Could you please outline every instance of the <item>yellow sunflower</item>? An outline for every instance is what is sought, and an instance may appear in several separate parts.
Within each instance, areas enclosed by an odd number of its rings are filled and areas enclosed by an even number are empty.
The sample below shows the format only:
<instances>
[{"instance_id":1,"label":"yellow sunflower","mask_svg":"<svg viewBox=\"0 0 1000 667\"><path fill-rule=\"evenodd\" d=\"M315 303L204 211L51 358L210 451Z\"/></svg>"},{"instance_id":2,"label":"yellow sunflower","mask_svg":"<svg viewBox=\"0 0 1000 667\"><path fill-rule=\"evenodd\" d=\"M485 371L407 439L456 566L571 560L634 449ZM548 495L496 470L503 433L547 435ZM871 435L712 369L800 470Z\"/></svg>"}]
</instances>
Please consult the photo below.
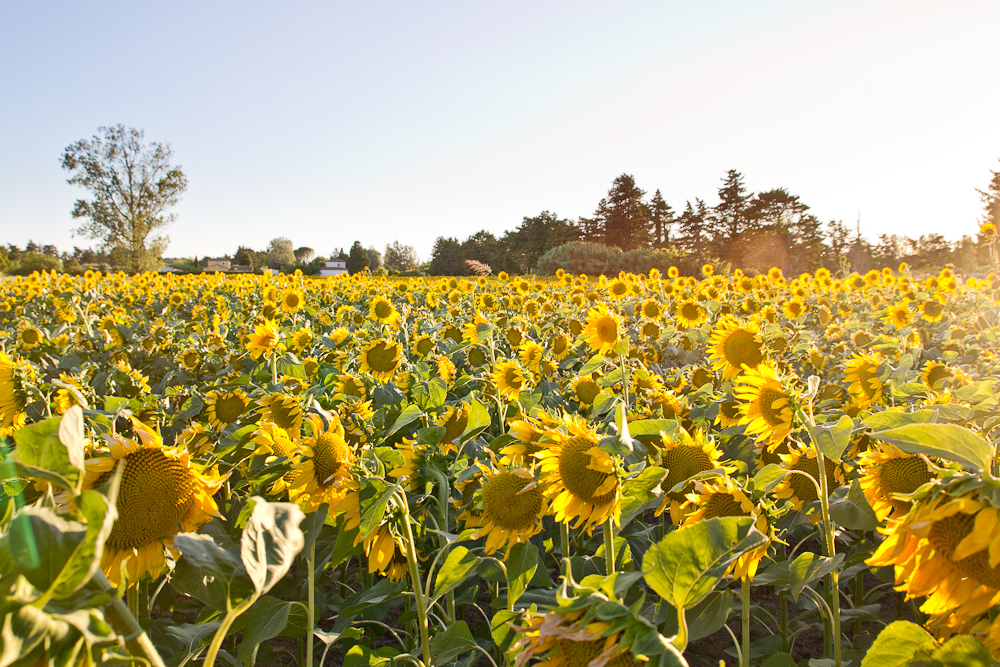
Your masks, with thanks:
<instances>
[{"instance_id":1,"label":"yellow sunflower","mask_svg":"<svg viewBox=\"0 0 1000 667\"><path fill-rule=\"evenodd\" d=\"M686 300L681 302L677 305L676 320L683 328L691 328L699 326L707 320L708 313L703 306L696 301L690 300Z\"/></svg>"},{"instance_id":2,"label":"yellow sunflower","mask_svg":"<svg viewBox=\"0 0 1000 667\"><path fill-rule=\"evenodd\" d=\"M298 310L303 305L305 300L303 292L293 289L288 289L281 294L281 300L280 305L283 312L288 313L292 313Z\"/></svg>"},{"instance_id":3,"label":"yellow sunflower","mask_svg":"<svg viewBox=\"0 0 1000 667\"><path fill-rule=\"evenodd\" d=\"M251 441L257 445L254 454L266 456L265 463L270 464L281 457L285 457L292 464L297 463L299 459L301 450L299 446L289 435L286 430L272 423L263 421L258 424L258 429ZM292 470L273 483L269 490L269 494L276 495L283 493L298 475L298 471Z\"/></svg>"},{"instance_id":4,"label":"yellow sunflower","mask_svg":"<svg viewBox=\"0 0 1000 667\"><path fill-rule=\"evenodd\" d=\"M700 521L721 517L738 516L749 516L755 518L755 526L760 532L770 536L771 530L767 515L745 493L733 479L727 476L695 482L693 492L686 494L684 526L692 525ZM760 560L766 556L770 541L740 556L731 567L736 577L740 579L747 578L752 579L757 570Z\"/></svg>"},{"instance_id":5,"label":"yellow sunflower","mask_svg":"<svg viewBox=\"0 0 1000 667\"><path fill-rule=\"evenodd\" d=\"M860 354L854 354L851 359L846 362L844 381L850 384L848 390L855 398L858 405L862 410L881 400L883 392L883 383L877 375L880 360L875 354L869 353Z\"/></svg>"},{"instance_id":6,"label":"yellow sunflower","mask_svg":"<svg viewBox=\"0 0 1000 667\"><path fill-rule=\"evenodd\" d=\"M573 380L571 384L572 399L579 403L581 408L586 408L591 406L601 390L600 385L589 375L584 375Z\"/></svg>"},{"instance_id":7,"label":"yellow sunflower","mask_svg":"<svg viewBox=\"0 0 1000 667\"><path fill-rule=\"evenodd\" d=\"M926 364L922 373L922 382L929 388L933 389L937 387L939 383L946 383L954 377L954 372L945 364L931 361Z\"/></svg>"},{"instance_id":8,"label":"yellow sunflower","mask_svg":"<svg viewBox=\"0 0 1000 667\"><path fill-rule=\"evenodd\" d=\"M490 376L492 382L496 387L500 394L512 400L516 400L517 396L526 386L526 378L523 370L515 361L505 360L497 363L494 368Z\"/></svg>"},{"instance_id":9,"label":"yellow sunflower","mask_svg":"<svg viewBox=\"0 0 1000 667\"><path fill-rule=\"evenodd\" d=\"M398 314L394 306L389 300L384 297L376 297L371 303L369 310L369 317L382 324L393 325L398 321Z\"/></svg>"},{"instance_id":10,"label":"yellow sunflower","mask_svg":"<svg viewBox=\"0 0 1000 667\"><path fill-rule=\"evenodd\" d=\"M907 302L904 300L896 303L888 308L884 322L888 325L894 326L897 329L902 329L910 323L912 316Z\"/></svg>"},{"instance_id":11,"label":"yellow sunflower","mask_svg":"<svg viewBox=\"0 0 1000 667\"><path fill-rule=\"evenodd\" d=\"M816 485L806 475L819 483L819 466L815 452L811 449L801 449L789 446L789 454L781 454L782 467L790 471L774 489L774 497L788 499L794 509L801 511L805 505L819 499ZM845 483L845 473L844 466L826 458L824 459L827 488L829 492ZM816 515L813 520L819 522L820 516Z\"/></svg>"},{"instance_id":12,"label":"yellow sunflower","mask_svg":"<svg viewBox=\"0 0 1000 667\"><path fill-rule=\"evenodd\" d=\"M483 474L482 484L475 494L473 502L479 513L481 527L471 539L486 538L485 547L486 554L491 554L507 545L506 558L514 544L525 542L542 530L542 517L546 514L546 500L542 492L535 483L532 473L526 469L500 470L477 464Z\"/></svg>"},{"instance_id":13,"label":"yellow sunflower","mask_svg":"<svg viewBox=\"0 0 1000 667\"><path fill-rule=\"evenodd\" d=\"M84 394L83 381L64 373L60 375L60 381L69 387L60 387L56 393L55 402L56 412L63 415L69 408L80 403L80 400L86 400ZM2 415L2 410L0 410L0 415Z\"/></svg>"},{"instance_id":14,"label":"yellow sunflower","mask_svg":"<svg viewBox=\"0 0 1000 667\"><path fill-rule=\"evenodd\" d=\"M294 436L298 435L303 419L303 413L302 406L294 396L282 393L268 395L259 401L260 406L258 410L263 420L271 422L284 429Z\"/></svg>"},{"instance_id":15,"label":"yellow sunflower","mask_svg":"<svg viewBox=\"0 0 1000 667\"><path fill-rule=\"evenodd\" d=\"M539 373L539 367L544 354L544 350L539 344L534 341L526 339L521 343L518 354L519 360L527 369L535 373Z\"/></svg>"},{"instance_id":16,"label":"yellow sunflower","mask_svg":"<svg viewBox=\"0 0 1000 667\"><path fill-rule=\"evenodd\" d=\"M694 482L690 483L678 491L670 491L678 484L700 473L715 469L721 453L712 440L708 439L702 430L696 428L692 434L681 427L672 438L661 433L659 439L650 443L657 452L657 465L667 470L667 474L660 486L664 491L660 504L656 511L657 517L669 507L671 520L674 525L680 525L684 518L683 505L687 494L694 490Z\"/></svg>"},{"instance_id":17,"label":"yellow sunflower","mask_svg":"<svg viewBox=\"0 0 1000 667\"><path fill-rule=\"evenodd\" d=\"M610 518L617 524L620 517L620 483L611 457L598 446L600 438L587 425L586 421L579 417L564 416L559 427L547 429L539 450L534 456L540 460L541 476L545 496L551 500L556 522L569 523L576 517L575 527L581 527L591 532Z\"/></svg>"},{"instance_id":18,"label":"yellow sunflower","mask_svg":"<svg viewBox=\"0 0 1000 667\"><path fill-rule=\"evenodd\" d=\"M25 350L29 350L39 346L43 339L43 334L38 328L28 325L21 330L18 336L21 348Z\"/></svg>"},{"instance_id":19,"label":"yellow sunflower","mask_svg":"<svg viewBox=\"0 0 1000 667\"><path fill-rule=\"evenodd\" d=\"M741 417L739 423L746 426L746 432L770 446L779 444L790 433L793 422L793 398L784 381L773 368L762 363L757 369L750 369L738 378L735 390L736 398L740 400Z\"/></svg>"},{"instance_id":20,"label":"yellow sunflower","mask_svg":"<svg viewBox=\"0 0 1000 667\"><path fill-rule=\"evenodd\" d=\"M641 305L640 310L641 315L644 319L651 320L658 320L662 315L662 309L660 303L655 299L649 298Z\"/></svg>"},{"instance_id":21,"label":"yellow sunflower","mask_svg":"<svg viewBox=\"0 0 1000 667\"><path fill-rule=\"evenodd\" d=\"M227 391L214 391L206 396L206 415L209 423L214 426L222 428L229 424L237 421L244 413L249 403L247 396L242 389L237 388Z\"/></svg>"},{"instance_id":22,"label":"yellow sunflower","mask_svg":"<svg viewBox=\"0 0 1000 667\"><path fill-rule=\"evenodd\" d=\"M526 614L523 627L514 629L522 636L508 652L514 656L515 667L524 667L529 664L547 667L585 667L593 663L605 667L633 667L637 664L630 653L628 644L622 641L623 629L608 621L586 622L585 609L562 609L537 615L530 611Z\"/></svg>"},{"instance_id":23,"label":"yellow sunflower","mask_svg":"<svg viewBox=\"0 0 1000 667\"><path fill-rule=\"evenodd\" d=\"M327 425L318 415L310 415L308 421L312 434L300 443L301 454L299 461L291 465L298 474L289 485L289 498L307 513L315 511L321 504L328 503L331 515L335 514L348 494L358 489L359 485L353 476L352 469L355 460L351 449L345 441L343 426L335 415Z\"/></svg>"},{"instance_id":24,"label":"yellow sunflower","mask_svg":"<svg viewBox=\"0 0 1000 667\"><path fill-rule=\"evenodd\" d=\"M589 311L585 327L583 333L592 351L605 355L611 352L623 334L623 324L621 316L604 304L600 304Z\"/></svg>"},{"instance_id":25,"label":"yellow sunflower","mask_svg":"<svg viewBox=\"0 0 1000 667\"><path fill-rule=\"evenodd\" d=\"M280 333L275 323L269 319L255 326L255 331L247 336L248 341L245 347L255 359L259 359L263 355L268 354L280 348Z\"/></svg>"},{"instance_id":26,"label":"yellow sunflower","mask_svg":"<svg viewBox=\"0 0 1000 667\"><path fill-rule=\"evenodd\" d=\"M391 379L399 367L402 356L402 347L396 342L385 339L378 339L369 343L361 354L360 359L360 369L362 373L367 373L377 381L383 382Z\"/></svg>"},{"instance_id":27,"label":"yellow sunflower","mask_svg":"<svg viewBox=\"0 0 1000 667\"><path fill-rule=\"evenodd\" d=\"M217 505L212 497L229 476L219 476L215 470L202 470L191 462L189 453L181 448L165 448L158 434L137 420L132 418L132 429L138 441L119 436L104 436L111 455L88 459L85 463L84 491L100 487L111 478L120 459L125 461L117 502L118 516L106 541L100 567L115 587L120 584L123 564L129 584L134 584L146 571L154 578L160 575L165 563L165 551L169 551L176 559L180 555L173 546L173 537L182 532L193 532L219 514Z\"/></svg>"},{"instance_id":28,"label":"yellow sunflower","mask_svg":"<svg viewBox=\"0 0 1000 667\"><path fill-rule=\"evenodd\" d=\"M384 574L393 582L400 582L408 574L408 565L402 540L396 537L388 524L382 524L364 538L363 543L365 553L368 558L368 569L369 575L378 572Z\"/></svg>"},{"instance_id":29,"label":"yellow sunflower","mask_svg":"<svg viewBox=\"0 0 1000 667\"><path fill-rule=\"evenodd\" d=\"M868 449L860 454L858 464L863 473L860 484L865 495L880 521L884 521L891 514L902 515L910 510L911 501L896 498L896 494L910 495L925 483L935 478L935 474L923 459L917 456L908 454L888 443L869 444Z\"/></svg>"},{"instance_id":30,"label":"yellow sunflower","mask_svg":"<svg viewBox=\"0 0 1000 667\"><path fill-rule=\"evenodd\" d=\"M36 374L33 368L26 361L14 360L4 352L0 350L0 436L8 436L25 425L26 416L24 412L27 404L28 395L25 387L25 381L33 378Z\"/></svg>"},{"instance_id":31,"label":"yellow sunflower","mask_svg":"<svg viewBox=\"0 0 1000 667\"><path fill-rule=\"evenodd\" d=\"M759 322L754 319L744 322L734 317L723 317L710 338L710 359L713 363L712 369L722 372L724 380L729 380L742 372L745 368L755 369L765 360L764 345L759 332Z\"/></svg>"}]
</instances>

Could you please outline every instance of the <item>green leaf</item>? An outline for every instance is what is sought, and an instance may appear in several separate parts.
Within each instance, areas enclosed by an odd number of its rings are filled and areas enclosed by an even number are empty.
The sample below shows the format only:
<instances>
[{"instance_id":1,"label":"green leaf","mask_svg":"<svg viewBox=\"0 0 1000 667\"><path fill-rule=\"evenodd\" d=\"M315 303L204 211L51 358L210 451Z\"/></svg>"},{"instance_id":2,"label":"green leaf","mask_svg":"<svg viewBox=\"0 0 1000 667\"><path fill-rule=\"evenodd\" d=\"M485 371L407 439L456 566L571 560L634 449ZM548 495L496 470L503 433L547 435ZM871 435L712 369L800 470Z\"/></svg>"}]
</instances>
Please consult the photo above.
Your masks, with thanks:
<instances>
[{"instance_id":1,"label":"green leaf","mask_svg":"<svg viewBox=\"0 0 1000 667\"><path fill-rule=\"evenodd\" d=\"M996 381L992 379L985 379L959 387L955 392L955 396L958 401L973 404L978 403L991 397L996 393L994 389Z\"/></svg>"},{"instance_id":2,"label":"green leaf","mask_svg":"<svg viewBox=\"0 0 1000 667\"><path fill-rule=\"evenodd\" d=\"M84 459L82 425L82 412L76 405L77 409L66 411L71 414L64 426L62 417L53 417L40 422L26 426L16 431L13 436L16 443L15 459L26 467L39 469L56 474L69 483L68 490L73 491L82 475ZM69 445L62 441L60 436L65 437Z\"/></svg>"},{"instance_id":3,"label":"green leaf","mask_svg":"<svg viewBox=\"0 0 1000 667\"><path fill-rule=\"evenodd\" d=\"M58 599L63 598L82 588L96 573L100 566L105 543L118 516L116 507L108 503L108 499L98 492L90 490L84 492L75 499L75 503L87 520L87 526L85 535L63 567L53 586L53 597Z\"/></svg>"},{"instance_id":4,"label":"green leaf","mask_svg":"<svg viewBox=\"0 0 1000 667\"><path fill-rule=\"evenodd\" d=\"M447 627L444 632L436 634L431 640L431 652L434 664L444 665L463 653L473 649L478 646L473 638L466 622L462 620L458 620Z\"/></svg>"},{"instance_id":5,"label":"green leaf","mask_svg":"<svg viewBox=\"0 0 1000 667\"><path fill-rule=\"evenodd\" d=\"M605 362L605 358L601 355L597 354L585 363L578 373L579 376L589 375L601 368Z\"/></svg>"},{"instance_id":6,"label":"green leaf","mask_svg":"<svg viewBox=\"0 0 1000 667\"><path fill-rule=\"evenodd\" d=\"M854 479L849 486L840 486L831 493L829 512L834 522L850 530L862 530L866 531L875 530L879 524L877 517L867 500L861 488L859 479Z\"/></svg>"},{"instance_id":7,"label":"green leaf","mask_svg":"<svg viewBox=\"0 0 1000 667\"><path fill-rule=\"evenodd\" d=\"M248 575L253 583L258 595L263 595L286 574L306 542L300 526L305 516L297 505L290 503L272 503L254 495L251 499L254 506L240 543L240 555Z\"/></svg>"},{"instance_id":8,"label":"green leaf","mask_svg":"<svg viewBox=\"0 0 1000 667\"><path fill-rule=\"evenodd\" d=\"M235 606L255 594L255 587L241 559L239 550L232 546L220 544L212 535L200 533L187 533L175 536L174 543L182 556L177 562L171 583L177 591L196 598L216 610L225 612L228 607Z\"/></svg>"},{"instance_id":9,"label":"green leaf","mask_svg":"<svg viewBox=\"0 0 1000 667\"><path fill-rule=\"evenodd\" d=\"M491 622L491 634L495 645L503 655L508 651L515 641L517 634L508 624L517 622L520 617L522 612L510 611L503 609L495 612Z\"/></svg>"},{"instance_id":10,"label":"green leaf","mask_svg":"<svg viewBox=\"0 0 1000 667\"><path fill-rule=\"evenodd\" d=\"M383 438L387 440L403 428L410 424L421 416L422 410L416 405L411 405L406 406L401 412L389 430L385 434Z\"/></svg>"},{"instance_id":11,"label":"green leaf","mask_svg":"<svg viewBox=\"0 0 1000 667\"><path fill-rule=\"evenodd\" d=\"M1 541L0 546L9 549L15 566L33 586L42 591L47 591L55 585L64 567L86 535L86 527L78 522L65 520L47 508L26 507L19 512L12 522L9 533L5 537L6 546Z\"/></svg>"},{"instance_id":12,"label":"green leaf","mask_svg":"<svg viewBox=\"0 0 1000 667\"><path fill-rule=\"evenodd\" d=\"M676 607L690 607L698 603L711 591L730 565L743 553L767 542L767 537L753 527L753 517L725 517L709 519L670 533L646 552L642 564L647 583L664 599Z\"/></svg>"},{"instance_id":13,"label":"green leaf","mask_svg":"<svg viewBox=\"0 0 1000 667\"><path fill-rule=\"evenodd\" d=\"M278 374L292 377L303 380L308 379L304 367L294 354L289 353L280 357L276 361L276 367Z\"/></svg>"},{"instance_id":14,"label":"green leaf","mask_svg":"<svg viewBox=\"0 0 1000 667\"><path fill-rule=\"evenodd\" d=\"M839 462L844 451L850 443L851 435L854 427L853 420L845 414L836 424L827 424L816 426L806 426L814 443L825 456L835 462Z\"/></svg>"},{"instance_id":15,"label":"green leaf","mask_svg":"<svg viewBox=\"0 0 1000 667\"><path fill-rule=\"evenodd\" d=\"M462 546L456 546L447 556L436 577L434 589L435 598L439 598L460 585L476 570L481 558Z\"/></svg>"},{"instance_id":16,"label":"green leaf","mask_svg":"<svg viewBox=\"0 0 1000 667\"><path fill-rule=\"evenodd\" d=\"M671 419L652 419L648 420L638 420L629 423L629 431L632 438L647 441L652 441L657 440L660 436L661 430L666 436L670 436L675 432L678 427L678 421Z\"/></svg>"},{"instance_id":17,"label":"green leaf","mask_svg":"<svg viewBox=\"0 0 1000 667\"><path fill-rule=\"evenodd\" d=\"M754 475L753 482L754 490L764 493L769 493L773 488L777 486L787 473L787 470L776 464L771 463L765 466Z\"/></svg>"},{"instance_id":18,"label":"green leaf","mask_svg":"<svg viewBox=\"0 0 1000 667\"><path fill-rule=\"evenodd\" d=\"M491 423L491 417L488 409L479 400L472 400L470 406L470 412L466 428L460 436L459 441L463 443L477 435L489 427Z\"/></svg>"},{"instance_id":19,"label":"green leaf","mask_svg":"<svg viewBox=\"0 0 1000 667\"><path fill-rule=\"evenodd\" d=\"M359 500L361 515L359 528L361 537L366 537L376 528L380 525L385 514L387 504L399 487L399 483L391 485L381 480L375 479L369 479L362 487Z\"/></svg>"},{"instance_id":20,"label":"green leaf","mask_svg":"<svg viewBox=\"0 0 1000 667\"><path fill-rule=\"evenodd\" d=\"M311 548L316 542L327 518L329 505L324 503L314 511L305 516L301 524L301 528L304 535L304 543L302 549L303 553L308 554Z\"/></svg>"},{"instance_id":21,"label":"green leaf","mask_svg":"<svg viewBox=\"0 0 1000 667\"><path fill-rule=\"evenodd\" d=\"M646 504L661 497L663 492L660 485L667 474L666 469L656 466L648 466L639 475L624 482L622 491L620 524L623 528L634 519L642 510Z\"/></svg>"},{"instance_id":22,"label":"green leaf","mask_svg":"<svg viewBox=\"0 0 1000 667\"><path fill-rule=\"evenodd\" d=\"M779 652L770 656L761 663L761 667L797 667L797 662L787 653Z\"/></svg>"},{"instance_id":23,"label":"green leaf","mask_svg":"<svg viewBox=\"0 0 1000 667\"><path fill-rule=\"evenodd\" d=\"M811 582L835 571L844 558L844 554L838 554L832 558L824 557L811 552L807 552L800 555L789 564L789 586L793 601L797 602L799 596L806 585Z\"/></svg>"},{"instance_id":24,"label":"green leaf","mask_svg":"<svg viewBox=\"0 0 1000 667\"><path fill-rule=\"evenodd\" d=\"M435 377L428 382L420 382L415 384L411 390L411 396L415 404L424 410L430 410L442 406L447 398L447 383L439 377Z\"/></svg>"},{"instance_id":25,"label":"green leaf","mask_svg":"<svg viewBox=\"0 0 1000 667\"><path fill-rule=\"evenodd\" d=\"M713 634L724 626L734 606L734 596L731 591L714 591L689 611L686 616L689 632L689 641L695 641Z\"/></svg>"},{"instance_id":26,"label":"green leaf","mask_svg":"<svg viewBox=\"0 0 1000 667\"><path fill-rule=\"evenodd\" d=\"M258 645L279 635L287 626L291 607L297 603L282 600L269 596L264 596L255 602L246 615L243 636L236 657L237 663L242 663L251 657L253 651Z\"/></svg>"},{"instance_id":27,"label":"green leaf","mask_svg":"<svg viewBox=\"0 0 1000 667\"><path fill-rule=\"evenodd\" d=\"M936 644L932 636L920 626L908 621L895 621L884 628L880 633L861 662L861 667L903 667L909 664L918 651L934 650Z\"/></svg>"},{"instance_id":28,"label":"green leaf","mask_svg":"<svg viewBox=\"0 0 1000 667\"><path fill-rule=\"evenodd\" d=\"M956 462L973 471L981 471L987 468L992 456L992 447L980 436L968 429L954 424L922 423L924 424L911 424L889 430L872 433L870 437L890 443L911 454L922 454L939 457Z\"/></svg>"},{"instance_id":29,"label":"green leaf","mask_svg":"<svg viewBox=\"0 0 1000 667\"><path fill-rule=\"evenodd\" d=\"M909 424L920 423L931 423L937 421L937 414L936 410L926 409L910 413L887 410L875 413L871 415L863 420L863 425L874 431L882 431L895 428Z\"/></svg>"},{"instance_id":30,"label":"green leaf","mask_svg":"<svg viewBox=\"0 0 1000 667\"><path fill-rule=\"evenodd\" d=\"M538 555L536 546L530 542L516 543L511 549L506 561L508 588L509 604L514 604L527 588L538 566Z\"/></svg>"},{"instance_id":31,"label":"green leaf","mask_svg":"<svg viewBox=\"0 0 1000 667\"><path fill-rule=\"evenodd\" d=\"M928 667L991 667L997 664L986 647L975 637L968 635L958 635L950 639L934 652L929 663Z\"/></svg>"}]
</instances>

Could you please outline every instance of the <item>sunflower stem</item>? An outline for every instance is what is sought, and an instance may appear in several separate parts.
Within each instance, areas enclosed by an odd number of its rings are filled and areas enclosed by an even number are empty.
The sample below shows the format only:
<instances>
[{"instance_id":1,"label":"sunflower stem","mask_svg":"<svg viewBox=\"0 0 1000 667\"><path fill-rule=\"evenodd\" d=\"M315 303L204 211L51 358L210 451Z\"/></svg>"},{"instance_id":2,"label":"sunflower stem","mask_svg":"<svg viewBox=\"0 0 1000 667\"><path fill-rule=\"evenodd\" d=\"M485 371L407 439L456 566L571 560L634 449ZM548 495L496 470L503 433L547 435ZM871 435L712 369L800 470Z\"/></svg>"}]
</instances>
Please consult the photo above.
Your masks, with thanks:
<instances>
[{"instance_id":1,"label":"sunflower stem","mask_svg":"<svg viewBox=\"0 0 1000 667\"><path fill-rule=\"evenodd\" d=\"M570 568L568 559L570 558L569 551L569 526L568 522L562 522L560 525L561 551L562 565L561 570L564 577L569 576Z\"/></svg>"},{"instance_id":2,"label":"sunflower stem","mask_svg":"<svg viewBox=\"0 0 1000 667\"><path fill-rule=\"evenodd\" d=\"M139 593L138 582L127 588L127 598L129 611L135 619L139 619Z\"/></svg>"},{"instance_id":3,"label":"sunflower stem","mask_svg":"<svg viewBox=\"0 0 1000 667\"><path fill-rule=\"evenodd\" d=\"M741 610L742 614L741 639L742 648L741 655L741 667L749 667L750 655L750 590L749 577L744 576L742 581L741 596Z\"/></svg>"},{"instance_id":4,"label":"sunflower stem","mask_svg":"<svg viewBox=\"0 0 1000 667\"><path fill-rule=\"evenodd\" d=\"M113 597L104 608L105 619L112 628L120 635L125 638L125 645L133 656L147 660L152 667L164 667L164 662L149 638L125 604L118 597ZM100 588L110 592L111 588L102 572L98 569L98 574L94 578Z\"/></svg>"},{"instance_id":5,"label":"sunflower stem","mask_svg":"<svg viewBox=\"0 0 1000 667\"><path fill-rule=\"evenodd\" d=\"M312 667L313 663L314 638L315 620L315 589L314 573L315 553L315 539L310 546L309 553L307 559L307 622L308 630L306 640L306 667Z\"/></svg>"},{"instance_id":6,"label":"sunflower stem","mask_svg":"<svg viewBox=\"0 0 1000 667\"><path fill-rule=\"evenodd\" d=\"M615 573L614 529L613 524L613 517L609 516L603 527L604 532L605 552L608 576Z\"/></svg>"},{"instance_id":7,"label":"sunflower stem","mask_svg":"<svg viewBox=\"0 0 1000 667\"><path fill-rule=\"evenodd\" d=\"M817 456L818 468L818 474L821 490L820 497L827 555L830 559L835 556L835 528L830 517L829 502L829 494L825 456L815 441L812 442ZM841 667L841 627L839 593L839 569L834 569L827 578L827 585L831 603L832 628L831 637L833 648L835 667Z\"/></svg>"},{"instance_id":8,"label":"sunflower stem","mask_svg":"<svg viewBox=\"0 0 1000 667\"><path fill-rule=\"evenodd\" d=\"M688 630L684 606L677 606L677 613L678 632L670 641L680 654L685 651L688 641Z\"/></svg>"},{"instance_id":9,"label":"sunflower stem","mask_svg":"<svg viewBox=\"0 0 1000 667\"><path fill-rule=\"evenodd\" d=\"M270 356L270 364L272 379L273 384L278 385L277 366L277 352L272 352Z\"/></svg>"},{"instance_id":10,"label":"sunflower stem","mask_svg":"<svg viewBox=\"0 0 1000 667\"><path fill-rule=\"evenodd\" d=\"M425 665L431 665L431 657L427 614L422 589L412 529L410 525L410 514L405 490L399 488L397 496L401 498L402 510L402 521L405 531L408 563L417 611L422 650Z\"/></svg>"}]
</instances>

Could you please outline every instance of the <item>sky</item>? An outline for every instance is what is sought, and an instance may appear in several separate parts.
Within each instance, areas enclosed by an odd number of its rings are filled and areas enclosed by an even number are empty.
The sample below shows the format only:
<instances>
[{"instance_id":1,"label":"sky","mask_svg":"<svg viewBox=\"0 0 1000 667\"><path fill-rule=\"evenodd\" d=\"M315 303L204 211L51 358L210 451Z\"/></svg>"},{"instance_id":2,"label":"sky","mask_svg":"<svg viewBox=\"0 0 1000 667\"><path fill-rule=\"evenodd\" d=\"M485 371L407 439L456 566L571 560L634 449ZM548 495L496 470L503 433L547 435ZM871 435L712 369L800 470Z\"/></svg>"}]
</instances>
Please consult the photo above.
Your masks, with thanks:
<instances>
[{"instance_id":1,"label":"sky","mask_svg":"<svg viewBox=\"0 0 1000 667\"><path fill-rule=\"evenodd\" d=\"M434 2L20 2L0 0L0 243L56 244L61 250L94 243L73 233L72 204L87 192L68 183L59 161L66 146L115 123L144 129L147 140L169 143L189 182L168 233L167 257L232 255L240 244L262 250L277 235L326 255L355 241L381 249L397 239L428 259L436 236L464 238L483 228L499 235L545 209L572 220L592 213L616 176L628 172L649 194L658 189L676 210L698 196L711 205L727 169L740 170L751 192L783 187L803 200L821 220L860 221L863 235L940 233L953 240L975 232L982 207L975 188L985 189L1000 160L1000 1L746 2Z\"/></svg>"}]
</instances>

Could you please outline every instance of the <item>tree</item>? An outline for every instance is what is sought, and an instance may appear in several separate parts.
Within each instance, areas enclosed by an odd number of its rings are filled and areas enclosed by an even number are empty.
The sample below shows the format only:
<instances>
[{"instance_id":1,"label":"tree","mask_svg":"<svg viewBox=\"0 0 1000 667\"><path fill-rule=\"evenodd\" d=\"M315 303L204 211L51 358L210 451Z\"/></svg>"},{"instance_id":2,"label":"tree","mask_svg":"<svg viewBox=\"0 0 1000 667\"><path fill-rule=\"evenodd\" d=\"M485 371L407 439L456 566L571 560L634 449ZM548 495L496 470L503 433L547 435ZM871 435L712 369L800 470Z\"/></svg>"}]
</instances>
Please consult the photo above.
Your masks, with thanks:
<instances>
[{"instance_id":1,"label":"tree","mask_svg":"<svg viewBox=\"0 0 1000 667\"><path fill-rule=\"evenodd\" d=\"M454 237L437 237L432 252L429 268L429 272L433 275L447 275L452 276L468 274L468 268L464 263L464 257L461 243Z\"/></svg>"},{"instance_id":2,"label":"tree","mask_svg":"<svg viewBox=\"0 0 1000 667\"><path fill-rule=\"evenodd\" d=\"M678 230L677 242L679 246L694 257L696 261L705 261L708 257L708 246L709 242L708 229L708 213L705 201L696 198L697 207L693 207L690 201L687 201L685 209L679 217L677 222Z\"/></svg>"},{"instance_id":3,"label":"tree","mask_svg":"<svg viewBox=\"0 0 1000 667\"><path fill-rule=\"evenodd\" d=\"M294 250L294 256L297 262L304 264L308 264L315 254L314 249L307 247L301 247Z\"/></svg>"},{"instance_id":4,"label":"tree","mask_svg":"<svg viewBox=\"0 0 1000 667\"><path fill-rule=\"evenodd\" d=\"M346 267L351 275L356 274L365 270L370 265L370 258L367 252L359 241L355 241L350 250L346 263Z\"/></svg>"},{"instance_id":5,"label":"tree","mask_svg":"<svg viewBox=\"0 0 1000 667\"><path fill-rule=\"evenodd\" d=\"M258 270L267 266L268 262L268 254L265 252L260 252L244 246L239 246L233 260L233 264L239 266L250 266L254 270Z\"/></svg>"},{"instance_id":6,"label":"tree","mask_svg":"<svg viewBox=\"0 0 1000 667\"><path fill-rule=\"evenodd\" d=\"M144 131L119 125L112 127L101 127L91 140L81 140L67 147L62 157L62 168L71 173L68 183L81 186L90 191L92 199L77 199L72 210L72 217L85 220L75 231L89 238L100 240L104 250L123 249L128 259L128 268L134 272L155 268L169 239L155 233L176 219L176 214L166 212L178 202L188 183L181 167L170 165L173 154L169 145L157 142L144 144Z\"/></svg>"},{"instance_id":7,"label":"tree","mask_svg":"<svg viewBox=\"0 0 1000 667\"><path fill-rule=\"evenodd\" d=\"M1000 228L1000 171L991 171L992 178L990 183L986 190L977 190L984 205L984 214L980 223L991 223Z\"/></svg>"},{"instance_id":8,"label":"tree","mask_svg":"<svg viewBox=\"0 0 1000 667\"><path fill-rule=\"evenodd\" d=\"M579 228L570 220L560 218L555 214L548 211L544 211L535 217L524 217L518 228L505 234L501 241L505 251L505 261L492 264L495 270L507 270L521 273L534 271L541 257L554 248L579 239L580 233Z\"/></svg>"},{"instance_id":9,"label":"tree","mask_svg":"<svg viewBox=\"0 0 1000 667\"><path fill-rule=\"evenodd\" d=\"M752 198L744 186L742 174L735 170L729 170L718 192L720 202L713 210L713 237L718 255L739 266L743 249L742 242L749 229L748 209Z\"/></svg>"},{"instance_id":10,"label":"tree","mask_svg":"<svg viewBox=\"0 0 1000 667\"><path fill-rule=\"evenodd\" d=\"M402 244L398 241L395 241L391 244L386 246L384 256L383 263L386 269L391 272L404 273L416 271L419 265L419 259L415 250L412 246Z\"/></svg>"},{"instance_id":11,"label":"tree","mask_svg":"<svg viewBox=\"0 0 1000 667\"><path fill-rule=\"evenodd\" d=\"M273 268L278 268L296 263L292 240L284 237L277 237L270 241L267 249L268 263Z\"/></svg>"},{"instance_id":12,"label":"tree","mask_svg":"<svg viewBox=\"0 0 1000 667\"><path fill-rule=\"evenodd\" d=\"M659 248L664 246L668 243L670 234L670 227L675 221L673 210L664 200L659 189L657 189L649 205L652 237L651 242L652 246Z\"/></svg>"},{"instance_id":13,"label":"tree","mask_svg":"<svg viewBox=\"0 0 1000 667\"><path fill-rule=\"evenodd\" d=\"M625 250L647 246L650 240L650 211L648 205L643 202L645 192L636 186L634 178L627 174L623 174L614 180L607 197L601 200L592 219L581 219L581 226L585 232L585 240L598 242L619 247Z\"/></svg>"},{"instance_id":14,"label":"tree","mask_svg":"<svg viewBox=\"0 0 1000 667\"><path fill-rule=\"evenodd\" d=\"M372 273L373 272L378 271L382 265L382 255L378 250L373 247L366 248L369 260L367 265Z\"/></svg>"}]
</instances>

